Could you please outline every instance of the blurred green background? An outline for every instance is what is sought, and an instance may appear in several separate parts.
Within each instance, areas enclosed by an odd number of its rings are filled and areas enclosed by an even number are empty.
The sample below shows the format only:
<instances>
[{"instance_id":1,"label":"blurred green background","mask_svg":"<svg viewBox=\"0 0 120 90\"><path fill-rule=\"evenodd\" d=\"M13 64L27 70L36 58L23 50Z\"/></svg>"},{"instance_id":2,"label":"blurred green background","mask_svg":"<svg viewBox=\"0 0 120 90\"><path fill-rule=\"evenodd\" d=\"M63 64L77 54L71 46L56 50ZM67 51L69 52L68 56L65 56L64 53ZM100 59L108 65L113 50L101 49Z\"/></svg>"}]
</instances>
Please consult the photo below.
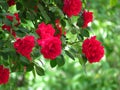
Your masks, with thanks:
<instances>
[{"instance_id":1,"label":"blurred green background","mask_svg":"<svg viewBox=\"0 0 120 90\"><path fill-rule=\"evenodd\" d=\"M37 75L35 79L32 73L32 72L24 74L22 73L12 73L8 84L0 86L0 90L120 90L120 42L120 0L86 0L88 5L87 9L89 9L94 12L94 19L93 23L90 24L90 34L92 35L96 35L97 37L97 39L101 41L105 48L105 55L99 63L91 64L87 63L86 66L86 72L78 62L78 60L73 61L66 56L65 55L66 60L66 64L64 66L57 68L51 68L48 63L44 63L44 66L46 71L46 75L41 77Z\"/></svg>"}]
</instances>

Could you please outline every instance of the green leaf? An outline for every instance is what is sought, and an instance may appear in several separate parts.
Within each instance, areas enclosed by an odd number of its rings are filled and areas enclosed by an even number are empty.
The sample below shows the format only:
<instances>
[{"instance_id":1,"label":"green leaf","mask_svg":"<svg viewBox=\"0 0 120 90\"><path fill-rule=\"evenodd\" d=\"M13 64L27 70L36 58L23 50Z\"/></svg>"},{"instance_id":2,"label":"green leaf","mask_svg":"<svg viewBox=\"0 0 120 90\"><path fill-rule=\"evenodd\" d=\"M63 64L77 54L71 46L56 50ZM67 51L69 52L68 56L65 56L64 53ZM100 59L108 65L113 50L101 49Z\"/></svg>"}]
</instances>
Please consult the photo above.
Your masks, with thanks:
<instances>
[{"instance_id":1,"label":"green leaf","mask_svg":"<svg viewBox=\"0 0 120 90\"><path fill-rule=\"evenodd\" d=\"M50 62L50 66L53 68L57 65L56 58L55 60L51 60Z\"/></svg>"},{"instance_id":2,"label":"green leaf","mask_svg":"<svg viewBox=\"0 0 120 90\"><path fill-rule=\"evenodd\" d=\"M82 35L80 34L78 34L77 37L79 41L83 41L84 39Z\"/></svg>"},{"instance_id":3,"label":"green leaf","mask_svg":"<svg viewBox=\"0 0 120 90\"><path fill-rule=\"evenodd\" d=\"M65 64L65 60L63 55L62 55L57 58L56 59L58 66L63 66Z\"/></svg>"},{"instance_id":4,"label":"green leaf","mask_svg":"<svg viewBox=\"0 0 120 90\"><path fill-rule=\"evenodd\" d=\"M66 55L68 55L71 59L75 60L74 55L73 57L72 53L68 52L70 51L65 50Z\"/></svg>"},{"instance_id":5,"label":"green leaf","mask_svg":"<svg viewBox=\"0 0 120 90\"><path fill-rule=\"evenodd\" d=\"M77 52L74 48L70 47L69 46L70 51L74 53L78 53Z\"/></svg>"},{"instance_id":6,"label":"green leaf","mask_svg":"<svg viewBox=\"0 0 120 90\"><path fill-rule=\"evenodd\" d=\"M64 18L64 15L62 10L58 8L57 9L58 14L59 12L59 16L61 16L61 18Z\"/></svg>"},{"instance_id":7,"label":"green leaf","mask_svg":"<svg viewBox=\"0 0 120 90\"><path fill-rule=\"evenodd\" d=\"M34 7L37 3L38 2L34 0L34 2L31 0L22 0L23 4L23 6L24 6L29 9L34 8Z\"/></svg>"},{"instance_id":8,"label":"green leaf","mask_svg":"<svg viewBox=\"0 0 120 90\"><path fill-rule=\"evenodd\" d=\"M86 56L82 54L83 63L86 64L87 60Z\"/></svg>"},{"instance_id":9,"label":"green leaf","mask_svg":"<svg viewBox=\"0 0 120 90\"><path fill-rule=\"evenodd\" d=\"M19 2L17 2L16 5L17 10L23 10L23 5Z\"/></svg>"},{"instance_id":10,"label":"green leaf","mask_svg":"<svg viewBox=\"0 0 120 90\"><path fill-rule=\"evenodd\" d=\"M46 22L47 24L50 20L50 18L47 14L47 12L46 12L41 4L39 4L38 7L42 15Z\"/></svg>"},{"instance_id":11,"label":"green leaf","mask_svg":"<svg viewBox=\"0 0 120 90\"><path fill-rule=\"evenodd\" d=\"M20 55L20 61L24 66L28 66L30 63L30 61L25 57Z\"/></svg>"},{"instance_id":12,"label":"green leaf","mask_svg":"<svg viewBox=\"0 0 120 90\"><path fill-rule=\"evenodd\" d=\"M66 37L64 36L61 37L62 42L62 46L66 45Z\"/></svg>"},{"instance_id":13,"label":"green leaf","mask_svg":"<svg viewBox=\"0 0 120 90\"><path fill-rule=\"evenodd\" d=\"M0 1L0 6L2 6L2 10L3 9L7 11L9 7L7 3L5 2L7 1Z\"/></svg>"},{"instance_id":14,"label":"green leaf","mask_svg":"<svg viewBox=\"0 0 120 90\"><path fill-rule=\"evenodd\" d=\"M14 72L18 70L18 65L13 65L11 68L11 72Z\"/></svg>"},{"instance_id":15,"label":"green leaf","mask_svg":"<svg viewBox=\"0 0 120 90\"><path fill-rule=\"evenodd\" d=\"M12 22L6 18L3 20L3 24L4 23L9 26L12 26Z\"/></svg>"},{"instance_id":16,"label":"green leaf","mask_svg":"<svg viewBox=\"0 0 120 90\"><path fill-rule=\"evenodd\" d=\"M34 68L34 63L30 63L30 64L26 66L26 71L32 71Z\"/></svg>"},{"instance_id":17,"label":"green leaf","mask_svg":"<svg viewBox=\"0 0 120 90\"><path fill-rule=\"evenodd\" d=\"M87 57L86 59L85 55L82 54L81 58L79 54L79 58L78 56L79 60L79 61L81 65L85 65L87 61Z\"/></svg>"},{"instance_id":18,"label":"green leaf","mask_svg":"<svg viewBox=\"0 0 120 90\"><path fill-rule=\"evenodd\" d=\"M37 74L40 76L46 75L45 74L44 69L37 65L35 65Z\"/></svg>"},{"instance_id":19,"label":"green leaf","mask_svg":"<svg viewBox=\"0 0 120 90\"><path fill-rule=\"evenodd\" d=\"M84 70L86 74L86 65L85 65L87 61L87 59L83 54L82 56L78 55L79 61L79 62ZM82 57L82 58L81 59L81 57Z\"/></svg>"},{"instance_id":20,"label":"green leaf","mask_svg":"<svg viewBox=\"0 0 120 90\"><path fill-rule=\"evenodd\" d=\"M65 19L64 21L63 19L60 21L62 26L65 27L66 25Z\"/></svg>"},{"instance_id":21,"label":"green leaf","mask_svg":"<svg viewBox=\"0 0 120 90\"><path fill-rule=\"evenodd\" d=\"M89 33L87 29L83 30L81 30L81 35L85 37L89 37Z\"/></svg>"},{"instance_id":22,"label":"green leaf","mask_svg":"<svg viewBox=\"0 0 120 90\"><path fill-rule=\"evenodd\" d=\"M0 18L0 25L3 21L3 18Z\"/></svg>"},{"instance_id":23,"label":"green leaf","mask_svg":"<svg viewBox=\"0 0 120 90\"><path fill-rule=\"evenodd\" d=\"M77 24L80 28L83 24L83 20L80 16L77 21Z\"/></svg>"},{"instance_id":24,"label":"green leaf","mask_svg":"<svg viewBox=\"0 0 120 90\"><path fill-rule=\"evenodd\" d=\"M34 78L36 78L35 69L32 70L32 71Z\"/></svg>"}]
</instances>

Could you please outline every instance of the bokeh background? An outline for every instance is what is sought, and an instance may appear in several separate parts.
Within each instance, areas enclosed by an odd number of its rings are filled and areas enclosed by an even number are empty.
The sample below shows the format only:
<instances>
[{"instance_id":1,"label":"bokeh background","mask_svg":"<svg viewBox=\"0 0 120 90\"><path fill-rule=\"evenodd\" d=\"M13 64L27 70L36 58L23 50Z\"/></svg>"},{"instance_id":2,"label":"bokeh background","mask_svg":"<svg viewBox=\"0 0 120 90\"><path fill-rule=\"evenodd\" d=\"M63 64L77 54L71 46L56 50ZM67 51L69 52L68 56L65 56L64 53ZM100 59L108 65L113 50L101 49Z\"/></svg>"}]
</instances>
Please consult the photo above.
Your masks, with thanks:
<instances>
[{"instance_id":1,"label":"bokeh background","mask_svg":"<svg viewBox=\"0 0 120 90\"><path fill-rule=\"evenodd\" d=\"M64 66L60 67L51 68L47 62L43 62L46 71L46 75L44 76L33 76L32 72L23 74L24 73L18 72L20 73L12 73L9 81L7 85L4 85L0 86L0 90L120 90L120 0L87 0L88 4L87 9L94 12L94 19L93 23L90 24L90 34L92 35L96 35L98 40L100 40L105 48L105 55L99 63L92 64L88 63L86 65L86 69L81 66L78 62L78 60L73 61L67 56L65 56L66 60L66 62Z\"/></svg>"}]
</instances>

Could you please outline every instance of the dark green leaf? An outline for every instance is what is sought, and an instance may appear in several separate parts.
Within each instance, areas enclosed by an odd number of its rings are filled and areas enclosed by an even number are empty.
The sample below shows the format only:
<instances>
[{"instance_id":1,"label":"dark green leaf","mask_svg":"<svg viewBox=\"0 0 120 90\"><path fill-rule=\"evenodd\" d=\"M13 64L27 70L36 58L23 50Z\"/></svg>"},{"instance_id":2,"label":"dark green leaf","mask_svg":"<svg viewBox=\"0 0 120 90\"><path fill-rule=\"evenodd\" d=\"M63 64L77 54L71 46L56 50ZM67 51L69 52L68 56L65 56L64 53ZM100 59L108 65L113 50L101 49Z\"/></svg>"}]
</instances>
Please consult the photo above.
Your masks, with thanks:
<instances>
[{"instance_id":1,"label":"dark green leaf","mask_svg":"<svg viewBox=\"0 0 120 90\"><path fill-rule=\"evenodd\" d=\"M41 4L39 4L38 7L42 15L46 22L47 24L50 20L50 18L47 14L47 12L46 12Z\"/></svg>"},{"instance_id":2,"label":"dark green leaf","mask_svg":"<svg viewBox=\"0 0 120 90\"><path fill-rule=\"evenodd\" d=\"M87 37L89 37L89 33L87 29L83 30L81 30L81 35Z\"/></svg>"},{"instance_id":3,"label":"dark green leaf","mask_svg":"<svg viewBox=\"0 0 120 90\"><path fill-rule=\"evenodd\" d=\"M45 74L44 69L37 65L35 65L37 74L40 76L46 75Z\"/></svg>"},{"instance_id":4,"label":"dark green leaf","mask_svg":"<svg viewBox=\"0 0 120 90\"><path fill-rule=\"evenodd\" d=\"M19 2L17 2L16 5L17 10L23 10L23 5Z\"/></svg>"},{"instance_id":5,"label":"dark green leaf","mask_svg":"<svg viewBox=\"0 0 120 90\"><path fill-rule=\"evenodd\" d=\"M66 25L66 23L63 19L60 21L63 27L67 26Z\"/></svg>"},{"instance_id":6,"label":"dark green leaf","mask_svg":"<svg viewBox=\"0 0 120 90\"><path fill-rule=\"evenodd\" d=\"M83 19L80 17L79 16L77 23L77 24L80 28L83 24Z\"/></svg>"},{"instance_id":7,"label":"dark green leaf","mask_svg":"<svg viewBox=\"0 0 120 90\"><path fill-rule=\"evenodd\" d=\"M62 55L57 58L56 59L58 66L63 66L65 64L65 60L63 55Z\"/></svg>"},{"instance_id":8,"label":"dark green leaf","mask_svg":"<svg viewBox=\"0 0 120 90\"><path fill-rule=\"evenodd\" d=\"M82 35L80 34L78 34L77 37L79 41L83 41L84 39Z\"/></svg>"},{"instance_id":9,"label":"dark green leaf","mask_svg":"<svg viewBox=\"0 0 120 90\"><path fill-rule=\"evenodd\" d=\"M6 25L11 26L12 26L12 22L10 20L6 19L3 20L3 21Z\"/></svg>"},{"instance_id":10,"label":"dark green leaf","mask_svg":"<svg viewBox=\"0 0 120 90\"><path fill-rule=\"evenodd\" d=\"M22 66L27 66L31 63L30 62L26 57L20 55L20 62L24 65Z\"/></svg>"},{"instance_id":11,"label":"dark green leaf","mask_svg":"<svg viewBox=\"0 0 120 90\"><path fill-rule=\"evenodd\" d=\"M82 58L79 57L79 61L81 65L85 65L87 61L87 57L86 59L85 55L82 54Z\"/></svg>"},{"instance_id":12,"label":"dark green leaf","mask_svg":"<svg viewBox=\"0 0 120 90\"><path fill-rule=\"evenodd\" d=\"M70 51L65 50L66 55L68 55L71 59L75 60L74 55L73 57L72 53L68 52Z\"/></svg>"},{"instance_id":13,"label":"dark green leaf","mask_svg":"<svg viewBox=\"0 0 120 90\"><path fill-rule=\"evenodd\" d=\"M70 47L69 48L72 53L77 53L77 52L74 48Z\"/></svg>"},{"instance_id":14,"label":"dark green leaf","mask_svg":"<svg viewBox=\"0 0 120 90\"><path fill-rule=\"evenodd\" d=\"M7 11L9 7L8 8L8 4L4 1L1 1L0 4L2 6L2 10L3 9Z\"/></svg>"},{"instance_id":15,"label":"dark green leaf","mask_svg":"<svg viewBox=\"0 0 120 90\"><path fill-rule=\"evenodd\" d=\"M26 66L26 71L32 71L34 68L34 63L30 63L30 64Z\"/></svg>"},{"instance_id":16,"label":"dark green leaf","mask_svg":"<svg viewBox=\"0 0 120 90\"><path fill-rule=\"evenodd\" d=\"M51 60L50 62L50 66L53 68L54 67L57 65L56 58L55 60Z\"/></svg>"}]
</instances>

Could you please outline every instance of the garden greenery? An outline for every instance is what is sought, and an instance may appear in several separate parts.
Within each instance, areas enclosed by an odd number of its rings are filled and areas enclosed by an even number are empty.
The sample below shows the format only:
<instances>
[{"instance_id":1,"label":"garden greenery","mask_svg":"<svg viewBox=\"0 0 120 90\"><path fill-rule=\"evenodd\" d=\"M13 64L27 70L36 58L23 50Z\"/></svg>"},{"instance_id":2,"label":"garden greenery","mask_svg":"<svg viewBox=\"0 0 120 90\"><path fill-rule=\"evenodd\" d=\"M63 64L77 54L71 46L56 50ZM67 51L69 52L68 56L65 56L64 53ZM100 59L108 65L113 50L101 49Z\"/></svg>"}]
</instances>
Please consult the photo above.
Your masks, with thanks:
<instances>
[{"instance_id":1,"label":"garden greenery","mask_svg":"<svg viewBox=\"0 0 120 90\"><path fill-rule=\"evenodd\" d=\"M49 62L52 68L56 67L57 66L59 67L64 65L66 60L64 56L65 55L66 55L73 60L78 59L79 59L79 63L83 66L85 66L86 62L92 63L99 62L104 55L104 48L101 43L101 42L97 40L95 35L91 36L89 34L89 28L90 22L92 22L94 17L94 13L90 11L87 7L87 1L85 0L31 0L0 0L0 55L0 84L4 84L8 82L9 78L9 74L13 72L27 72L32 71L35 76L36 73L41 76L45 74L45 71L43 63L44 61L45 60ZM5 79L2 78L5 77Z\"/></svg>"}]
</instances>

